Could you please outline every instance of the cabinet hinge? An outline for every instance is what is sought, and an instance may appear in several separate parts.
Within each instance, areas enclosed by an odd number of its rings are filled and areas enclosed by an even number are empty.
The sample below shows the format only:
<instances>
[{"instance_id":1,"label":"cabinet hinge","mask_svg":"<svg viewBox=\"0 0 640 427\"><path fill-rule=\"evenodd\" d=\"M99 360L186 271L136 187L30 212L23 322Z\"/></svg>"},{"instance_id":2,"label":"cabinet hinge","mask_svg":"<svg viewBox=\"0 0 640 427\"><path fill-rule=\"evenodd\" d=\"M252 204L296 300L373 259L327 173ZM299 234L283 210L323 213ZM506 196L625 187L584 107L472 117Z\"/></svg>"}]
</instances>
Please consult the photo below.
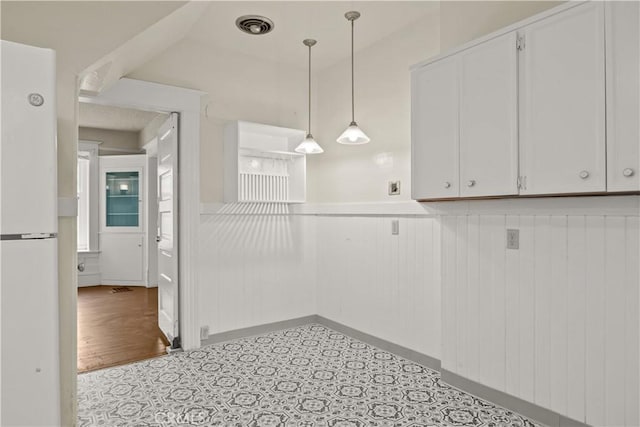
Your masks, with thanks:
<instances>
[{"instance_id":1,"label":"cabinet hinge","mask_svg":"<svg viewBox=\"0 0 640 427\"><path fill-rule=\"evenodd\" d=\"M525 47L525 40L524 36L518 36L516 39L516 47L518 51L523 51Z\"/></svg>"}]
</instances>

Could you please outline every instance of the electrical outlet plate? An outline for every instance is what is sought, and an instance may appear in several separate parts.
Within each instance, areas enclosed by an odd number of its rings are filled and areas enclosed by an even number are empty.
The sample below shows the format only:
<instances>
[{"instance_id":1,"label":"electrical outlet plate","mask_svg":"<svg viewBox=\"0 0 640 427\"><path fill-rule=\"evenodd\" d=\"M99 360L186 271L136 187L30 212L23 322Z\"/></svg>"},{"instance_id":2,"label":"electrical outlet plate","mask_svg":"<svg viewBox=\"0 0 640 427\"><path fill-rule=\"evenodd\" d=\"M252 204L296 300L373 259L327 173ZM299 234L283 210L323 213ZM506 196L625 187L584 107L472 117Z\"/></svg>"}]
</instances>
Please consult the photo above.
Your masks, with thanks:
<instances>
[{"instance_id":1,"label":"electrical outlet plate","mask_svg":"<svg viewBox=\"0 0 640 427\"><path fill-rule=\"evenodd\" d=\"M397 219L393 219L391 223L392 228L391 226L392 235L399 235L399 220Z\"/></svg>"},{"instance_id":2,"label":"electrical outlet plate","mask_svg":"<svg viewBox=\"0 0 640 427\"><path fill-rule=\"evenodd\" d=\"M519 249L519 230L517 229L507 229L507 241L506 243L507 249L515 249L515 250Z\"/></svg>"},{"instance_id":3,"label":"electrical outlet plate","mask_svg":"<svg viewBox=\"0 0 640 427\"><path fill-rule=\"evenodd\" d=\"M400 182L399 180L397 181L389 181L388 188L388 194L391 195L400 195Z\"/></svg>"}]
</instances>

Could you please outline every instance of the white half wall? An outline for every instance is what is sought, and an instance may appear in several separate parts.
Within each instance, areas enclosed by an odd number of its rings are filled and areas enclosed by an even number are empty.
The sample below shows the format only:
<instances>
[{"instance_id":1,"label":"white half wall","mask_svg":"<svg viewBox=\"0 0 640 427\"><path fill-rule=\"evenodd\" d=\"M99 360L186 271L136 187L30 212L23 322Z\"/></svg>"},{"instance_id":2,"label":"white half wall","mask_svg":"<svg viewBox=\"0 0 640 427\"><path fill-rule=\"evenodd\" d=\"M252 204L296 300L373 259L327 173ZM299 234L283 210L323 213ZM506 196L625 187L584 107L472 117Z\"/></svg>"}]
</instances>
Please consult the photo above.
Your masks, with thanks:
<instances>
[{"instance_id":1,"label":"white half wall","mask_svg":"<svg viewBox=\"0 0 640 427\"><path fill-rule=\"evenodd\" d=\"M435 218L412 216L321 216L316 218L318 301L318 314L361 331L438 359L441 355L440 346L440 227ZM391 234L393 220L399 222L399 235Z\"/></svg>"},{"instance_id":2,"label":"white half wall","mask_svg":"<svg viewBox=\"0 0 640 427\"><path fill-rule=\"evenodd\" d=\"M523 200L492 204L485 202L477 209L453 212L442 217L442 291L443 335L442 367L459 375L594 426L636 426L640 425L639 390L639 221L638 196L571 199ZM519 229L519 250L506 249L506 229ZM569 206L577 201L582 206Z\"/></svg>"},{"instance_id":3,"label":"white half wall","mask_svg":"<svg viewBox=\"0 0 640 427\"><path fill-rule=\"evenodd\" d=\"M226 205L223 212L201 215L200 234L200 323L209 327L210 334L228 331L316 314L315 240L314 217L286 215L287 205L281 205L282 213L266 212L269 208L268 204L245 204L246 209L257 209L252 213L242 212L243 205ZM237 211L231 212L233 206Z\"/></svg>"}]
</instances>

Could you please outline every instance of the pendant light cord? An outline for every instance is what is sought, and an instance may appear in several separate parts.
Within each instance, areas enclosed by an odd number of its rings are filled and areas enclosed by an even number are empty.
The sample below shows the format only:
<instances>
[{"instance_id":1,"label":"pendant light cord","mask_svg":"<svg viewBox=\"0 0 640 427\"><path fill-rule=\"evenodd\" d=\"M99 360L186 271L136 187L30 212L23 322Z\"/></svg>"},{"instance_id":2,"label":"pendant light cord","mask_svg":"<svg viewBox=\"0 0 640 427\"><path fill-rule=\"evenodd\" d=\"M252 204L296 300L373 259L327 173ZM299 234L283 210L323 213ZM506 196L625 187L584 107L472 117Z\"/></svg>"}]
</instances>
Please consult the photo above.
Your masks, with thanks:
<instances>
[{"instance_id":1,"label":"pendant light cord","mask_svg":"<svg viewBox=\"0 0 640 427\"><path fill-rule=\"evenodd\" d=\"M308 115L309 113L308 120L308 134L311 135L311 45L309 45L309 56L308 63L309 61L308 80L309 78L308 85Z\"/></svg>"},{"instance_id":2,"label":"pendant light cord","mask_svg":"<svg viewBox=\"0 0 640 427\"><path fill-rule=\"evenodd\" d=\"M354 92L355 94L354 87L354 21L352 18L351 23L351 72L352 94L352 123L355 123L355 99Z\"/></svg>"}]
</instances>

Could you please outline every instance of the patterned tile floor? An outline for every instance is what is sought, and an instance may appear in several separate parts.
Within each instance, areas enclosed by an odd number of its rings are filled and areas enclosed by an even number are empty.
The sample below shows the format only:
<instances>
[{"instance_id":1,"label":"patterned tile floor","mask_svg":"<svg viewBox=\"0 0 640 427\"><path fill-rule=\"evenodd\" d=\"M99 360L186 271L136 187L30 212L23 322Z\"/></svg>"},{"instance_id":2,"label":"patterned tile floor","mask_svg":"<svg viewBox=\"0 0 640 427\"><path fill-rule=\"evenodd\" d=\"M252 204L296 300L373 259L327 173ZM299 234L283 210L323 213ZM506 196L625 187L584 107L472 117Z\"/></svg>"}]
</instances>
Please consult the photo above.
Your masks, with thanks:
<instances>
[{"instance_id":1,"label":"patterned tile floor","mask_svg":"<svg viewBox=\"0 0 640 427\"><path fill-rule=\"evenodd\" d=\"M137 363L79 375L79 426L170 426L174 425L291 427L436 426L534 427L539 425L519 415L472 396L441 382L438 373L397 356L351 338L320 325L313 324L209 346L198 350L166 356Z\"/></svg>"}]
</instances>

